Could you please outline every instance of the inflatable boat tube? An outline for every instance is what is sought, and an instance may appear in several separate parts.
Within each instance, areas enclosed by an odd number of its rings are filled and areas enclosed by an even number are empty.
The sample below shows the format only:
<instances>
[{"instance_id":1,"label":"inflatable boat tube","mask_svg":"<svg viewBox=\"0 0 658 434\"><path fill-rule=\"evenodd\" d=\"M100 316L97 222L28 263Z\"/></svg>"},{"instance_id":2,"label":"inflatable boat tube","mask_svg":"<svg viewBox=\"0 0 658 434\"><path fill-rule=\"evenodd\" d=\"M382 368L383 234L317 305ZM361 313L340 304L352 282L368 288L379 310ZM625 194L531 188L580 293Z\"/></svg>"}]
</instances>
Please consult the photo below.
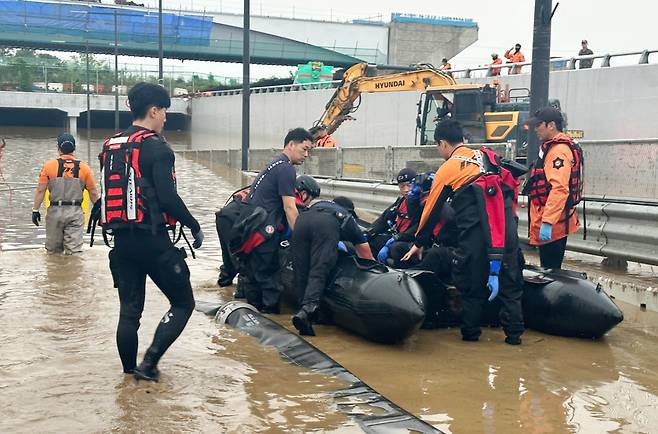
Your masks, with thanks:
<instances>
[{"instance_id":1,"label":"inflatable boat tube","mask_svg":"<svg viewBox=\"0 0 658 434\"><path fill-rule=\"evenodd\" d=\"M349 386L334 393L334 399L340 411L355 420L365 433L384 434L394 432L408 432L433 434L442 432L388 400L335 361L308 342L271 320L259 314L253 306L243 302L233 301L220 306L214 306L207 303L197 302L197 309L211 315L215 314L215 321L232 327L254 337L262 344L276 348L282 357L290 363L307 368L313 371L334 377L346 382Z\"/></svg>"},{"instance_id":2,"label":"inflatable boat tube","mask_svg":"<svg viewBox=\"0 0 658 434\"><path fill-rule=\"evenodd\" d=\"M589 281L586 274L565 270L545 270L534 267L526 267L523 272L524 280L523 310L526 327L550 334L570 337L599 338L623 321L623 313L599 284Z\"/></svg>"},{"instance_id":3,"label":"inflatable boat tube","mask_svg":"<svg viewBox=\"0 0 658 434\"><path fill-rule=\"evenodd\" d=\"M525 327L545 333L567 337L600 338L623 320L623 313L600 286L588 280L586 274L565 270L547 270L532 266L526 266L523 271L524 283L523 302L523 312ZM461 303L459 292L453 287L447 286L439 280L430 271L419 271L412 276L422 285L428 299L425 328L432 328L458 326ZM493 302L485 304L482 317L482 326L499 326L498 315L500 304L497 299Z\"/></svg>"},{"instance_id":4,"label":"inflatable boat tube","mask_svg":"<svg viewBox=\"0 0 658 434\"><path fill-rule=\"evenodd\" d=\"M394 343L402 341L415 332L423 323L425 316L425 296L420 284L406 272L392 269L373 261L364 260L341 253L338 260L334 278L325 291L321 310L327 315L329 320L342 328L373 341L383 343ZM289 262L282 270L281 279L287 299L294 299L294 272Z\"/></svg>"}]
</instances>

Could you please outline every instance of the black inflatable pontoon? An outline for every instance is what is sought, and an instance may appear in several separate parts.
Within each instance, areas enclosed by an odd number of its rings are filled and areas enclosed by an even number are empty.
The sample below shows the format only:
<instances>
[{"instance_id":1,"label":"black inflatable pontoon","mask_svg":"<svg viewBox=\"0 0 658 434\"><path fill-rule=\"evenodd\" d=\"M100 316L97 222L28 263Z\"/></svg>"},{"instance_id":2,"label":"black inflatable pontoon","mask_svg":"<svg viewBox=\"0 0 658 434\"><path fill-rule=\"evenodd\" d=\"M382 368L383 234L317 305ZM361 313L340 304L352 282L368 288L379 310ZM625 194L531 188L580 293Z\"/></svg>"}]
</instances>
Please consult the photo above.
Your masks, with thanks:
<instances>
[{"instance_id":1,"label":"black inflatable pontoon","mask_svg":"<svg viewBox=\"0 0 658 434\"><path fill-rule=\"evenodd\" d=\"M373 261L364 260L340 253L333 281L325 291L322 309L332 322L354 333L376 342L391 343L402 341L415 332L423 323L425 316L425 296L420 284L405 271L395 270ZM281 280L288 299L295 294L294 285L294 272L289 262L281 271Z\"/></svg>"},{"instance_id":2,"label":"black inflatable pontoon","mask_svg":"<svg viewBox=\"0 0 658 434\"><path fill-rule=\"evenodd\" d=\"M411 269L402 271L388 268L382 265L340 254L334 280L326 290L322 309L336 325L373 341L384 343L398 342L410 336L422 323L425 328L458 326L461 301L457 290L444 284L431 272ZM545 270L527 265L523 271L524 279L523 312L526 327L550 334L570 337L599 338L623 320L623 313L600 286L588 280L586 274L563 270ZM482 325L498 325L499 302L495 301L486 305ZM281 278L286 293L294 295L293 270L289 263L282 271Z\"/></svg>"},{"instance_id":3,"label":"black inflatable pontoon","mask_svg":"<svg viewBox=\"0 0 658 434\"><path fill-rule=\"evenodd\" d=\"M385 434L396 432L408 432L433 434L442 432L391 402L371 388L331 358L295 334L287 330L275 322L259 314L253 306L243 302L233 301L220 306L197 302L197 309L207 314L215 316L216 322L229 325L256 338L260 343L276 348L286 361L345 381L350 386L334 393L334 398L340 411L352 417L366 433Z\"/></svg>"}]
</instances>

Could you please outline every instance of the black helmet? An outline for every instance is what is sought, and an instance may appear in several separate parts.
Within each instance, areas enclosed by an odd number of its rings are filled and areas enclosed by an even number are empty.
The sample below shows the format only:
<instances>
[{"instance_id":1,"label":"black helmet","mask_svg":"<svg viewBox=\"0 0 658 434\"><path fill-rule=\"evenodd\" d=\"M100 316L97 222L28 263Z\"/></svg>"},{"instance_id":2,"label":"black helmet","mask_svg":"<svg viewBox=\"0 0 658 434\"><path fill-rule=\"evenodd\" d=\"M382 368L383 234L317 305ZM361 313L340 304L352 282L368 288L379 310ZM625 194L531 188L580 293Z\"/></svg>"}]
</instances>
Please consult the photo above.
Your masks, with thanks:
<instances>
[{"instance_id":1,"label":"black helmet","mask_svg":"<svg viewBox=\"0 0 658 434\"><path fill-rule=\"evenodd\" d=\"M316 198L320 196L321 190L320 186L316 180L312 177L308 175L301 175L296 178L295 189L301 191L306 191L311 197Z\"/></svg>"}]
</instances>

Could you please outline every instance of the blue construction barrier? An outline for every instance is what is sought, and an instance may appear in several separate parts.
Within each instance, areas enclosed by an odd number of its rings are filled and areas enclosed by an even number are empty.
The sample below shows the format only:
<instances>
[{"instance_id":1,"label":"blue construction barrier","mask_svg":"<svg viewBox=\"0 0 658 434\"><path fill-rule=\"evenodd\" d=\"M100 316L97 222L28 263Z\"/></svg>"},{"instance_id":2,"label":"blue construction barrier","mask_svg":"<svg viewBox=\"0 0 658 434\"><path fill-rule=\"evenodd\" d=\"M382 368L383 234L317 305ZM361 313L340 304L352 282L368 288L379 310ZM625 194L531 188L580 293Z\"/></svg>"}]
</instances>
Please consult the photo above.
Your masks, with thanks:
<instances>
[{"instance_id":1,"label":"blue construction barrier","mask_svg":"<svg viewBox=\"0 0 658 434\"><path fill-rule=\"evenodd\" d=\"M75 4L67 3L52 3L18 0L0 0L0 32L35 33L58 35L68 35L91 40L106 40L113 43L115 32L114 15L117 14L117 28L120 42L158 43L158 14L143 10L107 7L86 3ZM181 15L163 12L163 42L168 45L188 45L209 46L213 17Z\"/></svg>"}]
</instances>

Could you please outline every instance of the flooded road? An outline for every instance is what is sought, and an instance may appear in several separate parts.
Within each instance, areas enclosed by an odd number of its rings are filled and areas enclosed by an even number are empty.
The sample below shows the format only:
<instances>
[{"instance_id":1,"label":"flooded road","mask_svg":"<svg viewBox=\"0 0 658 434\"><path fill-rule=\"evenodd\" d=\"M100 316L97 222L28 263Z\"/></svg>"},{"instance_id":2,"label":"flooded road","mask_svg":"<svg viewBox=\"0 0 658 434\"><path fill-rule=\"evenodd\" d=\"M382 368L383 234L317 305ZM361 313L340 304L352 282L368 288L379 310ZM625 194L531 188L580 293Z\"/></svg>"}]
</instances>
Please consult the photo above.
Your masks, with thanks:
<instances>
[{"instance_id":1,"label":"flooded road","mask_svg":"<svg viewBox=\"0 0 658 434\"><path fill-rule=\"evenodd\" d=\"M42 248L45 231L30 224L30 209L34 191L19 183L35 183L43 159L56 157L54 139L59 131L46 129L4 129L7 145L2 167L5 179L14 187L11 196L0 180L0 403L0 433L33 432L102 433L167 432L360 432L353 422L338 412L330 393L343 387L338 381L283 363L277 354L256 344L253 339L214 323L207 317L195 311L185 331L163 358L160 384L139 383L122 374L114 339L119 304L107 266L107 249L100 239L80 257L48 256ZM447 433L645 433L658 432L658 315L624 305L626 320L601 341L561 338L528 331L520 348L503 344L503 333L497 329L485 329L481 343L462 343L458 330L420 331L402 345L388 346L374 344L330 326L316 326L317 336L308 340L395 403ZM214 226L214 212L242 181L237 175L178 158L177 167L180 193L205 230L206 240L197 260L189 260L196 300L215 301L229 300L232 289L217 290L215 284L220 257ZM149 283L140 336L143 351L167 305L166 299ZM290 329L289 314L273 317ZM94 144L98 147L103 132L94 132ZM167 136L174 144L185 137ZM86 157L84 143L79 156Z\"/></svg>"}]
</instances>

